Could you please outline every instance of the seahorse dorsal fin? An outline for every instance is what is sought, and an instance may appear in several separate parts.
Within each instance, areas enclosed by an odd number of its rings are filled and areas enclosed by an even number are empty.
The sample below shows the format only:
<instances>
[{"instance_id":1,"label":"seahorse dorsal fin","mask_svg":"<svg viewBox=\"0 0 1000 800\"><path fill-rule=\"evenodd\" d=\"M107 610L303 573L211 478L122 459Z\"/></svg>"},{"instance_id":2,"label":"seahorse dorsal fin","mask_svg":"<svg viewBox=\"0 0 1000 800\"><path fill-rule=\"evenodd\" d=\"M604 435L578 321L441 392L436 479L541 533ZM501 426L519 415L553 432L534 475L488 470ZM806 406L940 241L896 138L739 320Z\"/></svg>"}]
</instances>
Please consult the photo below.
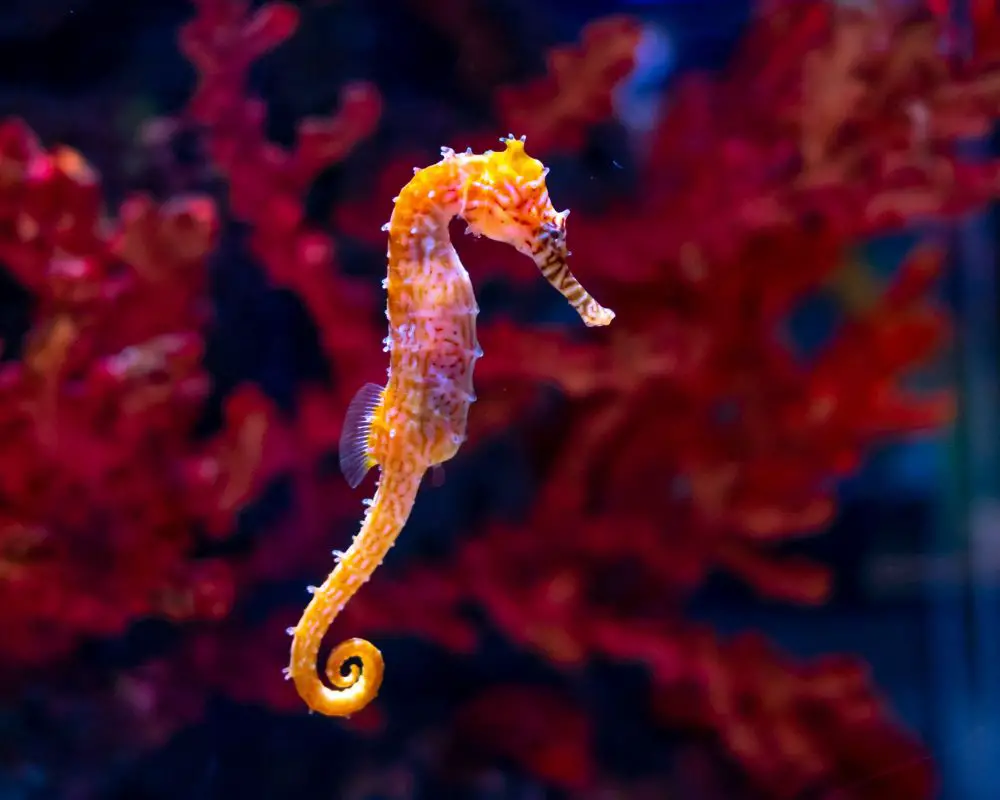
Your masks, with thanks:
<instances>
[{"instance_id":1,"label":"seahorse dorsal fin","mask_svg":"<svg viewBox=\"0 0 1000 800\"><path fill-rule=\"evenodd\" d=\"M370 469L377 464L371 451L370 438L372 422L383 395L383 387L373 383L366 383L357 392L349 404L346 412L339 445L339 459L341 470L351 488L356 488Z\"/></svg>"}]
</instances>

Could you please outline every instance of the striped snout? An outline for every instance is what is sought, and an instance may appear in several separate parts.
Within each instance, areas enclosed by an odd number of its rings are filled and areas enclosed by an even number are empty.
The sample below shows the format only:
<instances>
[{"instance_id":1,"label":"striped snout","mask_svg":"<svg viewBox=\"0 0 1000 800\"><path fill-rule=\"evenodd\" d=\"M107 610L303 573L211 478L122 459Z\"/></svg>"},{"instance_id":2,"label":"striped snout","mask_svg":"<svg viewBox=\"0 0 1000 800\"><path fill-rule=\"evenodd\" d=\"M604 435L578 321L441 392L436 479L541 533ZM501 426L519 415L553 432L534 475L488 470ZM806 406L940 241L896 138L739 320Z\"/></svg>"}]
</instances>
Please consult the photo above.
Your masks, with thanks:
<instances>
[{"instance_id":1,"label":"striped snout","mask_svg":"<svg viewBox=\"0 0 1000 800\"><path fill-rule=\"evenodd\" d=\"M532 255L537 267L546 280L560 292L577 312L586 325L591 327L606 326L615 318L614 312L598 303L584 288L572 273L568 265L568 252L566 246L565 221L569 211L556 213L554 221L544 223L537 237L536 244Z\"/></svg>"}]
</instances>

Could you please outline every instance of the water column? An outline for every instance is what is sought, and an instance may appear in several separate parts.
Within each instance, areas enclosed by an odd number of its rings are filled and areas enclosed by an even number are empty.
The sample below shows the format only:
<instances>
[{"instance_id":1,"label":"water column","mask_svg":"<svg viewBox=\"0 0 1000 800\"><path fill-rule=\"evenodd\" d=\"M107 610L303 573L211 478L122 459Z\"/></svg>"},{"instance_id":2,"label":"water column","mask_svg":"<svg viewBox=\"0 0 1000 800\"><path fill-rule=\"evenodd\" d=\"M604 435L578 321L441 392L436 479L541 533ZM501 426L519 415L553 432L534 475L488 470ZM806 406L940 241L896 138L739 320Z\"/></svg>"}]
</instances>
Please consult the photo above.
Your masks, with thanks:
<instances>
[{"instance_id":1,"label":"water column","mask_svg":"<svg viewBox=\"0 0 1000 800\"><path fill-rule=\"evenodd\" d=\"M952 372L958 399L958 415L952 432L951 455L942 466L943 511L929 556L962 558L965 578L957 582L927 581L931 613L931 657L940 736L934 746L945 782L946 796L962 800L993 800L1000 785L1000 545L1000 392L997 385L1000 366L996 237L998 214L994 209L959 220L951 237L952 290L956 308L955 357ZM958 0L952 5L963 51L971 54L971 32L968 0ZM963 144L959 155L972 161L997 157L996 148L988 139Z\"/></svg>"}]
</instances>

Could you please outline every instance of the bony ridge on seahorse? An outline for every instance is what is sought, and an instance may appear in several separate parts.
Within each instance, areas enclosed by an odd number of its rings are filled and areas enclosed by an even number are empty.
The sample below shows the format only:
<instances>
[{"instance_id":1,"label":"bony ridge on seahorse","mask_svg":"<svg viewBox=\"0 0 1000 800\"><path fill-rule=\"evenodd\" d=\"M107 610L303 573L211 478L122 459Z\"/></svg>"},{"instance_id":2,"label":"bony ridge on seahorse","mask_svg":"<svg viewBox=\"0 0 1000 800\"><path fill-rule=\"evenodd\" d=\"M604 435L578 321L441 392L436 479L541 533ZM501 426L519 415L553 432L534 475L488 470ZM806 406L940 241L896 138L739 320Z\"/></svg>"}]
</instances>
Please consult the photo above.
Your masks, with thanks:
<instances>
[{"instance_id":1,"label":"bony ridge on seahorse","mask_svg":"<svg viewBox=\"0 0 1000 800\"><path fill-rule=\"evenodd\" d=\"M510 244L532 258L544 277L565 297L589 327L610 324L615 314L595 301L572 275L567 264L566 221L569 211L555 212L544 181L548 170L525 152L524 139L508 136L503 151L459 154L445 147L440 161L415 173L396 199L390 222L383 229L389 233L387 288L389 334L384 341L391 360L385 387L369 384L360 389L348 406L340 443L340 467L352 488L357 486L371 467L380 466L379 483L350 549L333 555L339 560L321 587L310 587L313 597L294 629L288 674L308 708L327 715L346 716L363 709L378 693L385 669L381 653L368 641L353 638L332 649L324 672L330 686L324 685L317 670L321 641L337 614L380 564L407 521L424 473L454 456L465 438L468 410L475 399L472 380L475 362L482 354L476 335L477 306L470 279L451 243L447 226L454 216L463 217L472 233Z\"/></svg>"}]
</instances>

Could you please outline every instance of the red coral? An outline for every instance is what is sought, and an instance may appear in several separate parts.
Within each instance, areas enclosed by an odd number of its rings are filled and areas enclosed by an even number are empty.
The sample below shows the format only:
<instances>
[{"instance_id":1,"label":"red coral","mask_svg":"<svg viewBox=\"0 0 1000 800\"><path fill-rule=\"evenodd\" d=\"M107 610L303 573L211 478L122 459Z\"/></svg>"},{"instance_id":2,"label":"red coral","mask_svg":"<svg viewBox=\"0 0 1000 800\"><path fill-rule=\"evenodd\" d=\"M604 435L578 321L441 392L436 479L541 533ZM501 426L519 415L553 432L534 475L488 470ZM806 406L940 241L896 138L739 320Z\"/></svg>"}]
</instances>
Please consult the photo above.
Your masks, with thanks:
<instances>
[{"instance_id":1,"label":"red coral","mask_svg":"<svg viewBox=\"0 0 1000 800\"><path fill-rule=\"evenodd\" d=\"M591 22L583 29L580 44L557 47L548 52L546 75L524 86L500 88L495 97L499 119L511 130L526 136L539 151L558 149L577 150L583 142L582 135L589 126L606 119L611 115L613 89L633 70L635 51L641 35L641 26L635 19L625 16L612 16Z\"/></svg>"},{"instance_id":2,"label":"red coral","mask_svg":"<svg viewBox=\"0 0 1000 800\"><path fill-rule=\"evenodd\" d=\"M308 118L299 123L295 148L291 153L267 140L264 130L266 110L261 100L245 96L245 83L249 68L256 59L290 37L298 26L298 11L287 3L267 3L251 15L242 0L197 0L198 15L181 30L180 48L198 69L202 82L188 106L189 115L205 129L208 149L217 168L227 177L233 217L252 226L251 250L275 284L295 291L304 301L325 335L323 345L330 359L351 358L359 351L347 333L370 330L364 315L373 301L369 287L353 284L336 273L333 240L304 224L303 194L321 170L339 161L374 130L382 107L378 91L368 83L354 83L343 88L339 113L329 118Z\"/></svg>"},{"instance_id":3,"label":"red coral","mask_svg":"<svg viewBox=\"0 0 1000 800\"><path fill-rule=\"evenodd\" d=\"M0 125L0 259L38 300L21 359L0 366L2 422L0 495L5 512L0 533L0 647L8 658L33 664L65 653L84 637L121 633L132 620L152 614L179 619L224 617L232 603L232 576L225 562L193 558L200 520L222 534L250 494L253 447L266 432L271 412L248 392L238 392L227 401L228 427L220 435L225 445L209 442L202 453L190 437L210 385L201 364L203 345L200 329L206 317L205 261L214 246L218 224L213 203L203 198L178 198L161 207L141 195L126 201L116 222L100 218L101 189L93 171L77 153L61 146L47 152L20 122ZM214 480L179 481L192 468L197 476L210 469ZM238 459L220 457L224 447L241 451Z\"/></svg>"},{"instance_id":4,"label":"red coral","mask_svg":"<svg viewBox=\"0 0 1000 800\"><path fill-rule=\"evenodd\" d=\"M773 650L760 636L746 635L721 645L704 636L684 647L685 671L680 679L673 675L654 692L654 707L663 720L675 725L716 730L724 748L736 758L770 798L805 797L809 792L828 791L832 797L873 798L912 798L932 796L935 782L932 765L911 738L895 729L881 700L872 693L868 674L857 661L830 656L804 665L794 664Z\"/></svg>"},{"instance_id":5,"label":"red coral","mask_svg":"<svg viewBox=\"0 0 1000 800\"><path fill-rule=\"evenodd\" d=\"M514 686L500 686L488 690L463 707L452 722L452 759L469 764L480 760L490 764L498 757L508 759L555 786L568 790L578 790L590 787L595 779L591 751L592 730L590 721L572 698L545 689Z\"/></svg>"}]
</instances>

